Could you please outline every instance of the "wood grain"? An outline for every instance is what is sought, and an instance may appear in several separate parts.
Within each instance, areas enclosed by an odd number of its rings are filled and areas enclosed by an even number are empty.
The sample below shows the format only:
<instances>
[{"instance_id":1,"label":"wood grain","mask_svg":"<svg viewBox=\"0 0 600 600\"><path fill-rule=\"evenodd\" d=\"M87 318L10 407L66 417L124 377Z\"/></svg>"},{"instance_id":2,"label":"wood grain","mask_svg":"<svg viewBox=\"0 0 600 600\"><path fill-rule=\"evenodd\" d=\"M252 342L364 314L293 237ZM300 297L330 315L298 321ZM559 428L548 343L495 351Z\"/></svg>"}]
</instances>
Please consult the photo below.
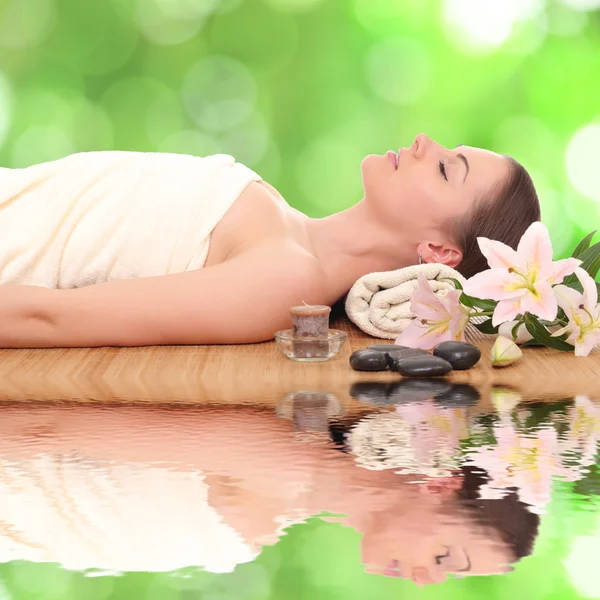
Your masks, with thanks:
<instances>
[{"instance_id":1,"label":"wood grain","mask_svg":"<svg viewBox=\"0 0 600 600\"><path fill-rule=\"evenodd\" d=\"M349 406L353 403L347 392L354 381L395 381L401 378L397 372L365 373L351 370L348 359L352 351L386 341L367 335L352 324L343 313L333 312L331 326L348 332L348 340L336 357L324 363L298 363L287 358L278 349L274 341L257 344L230 346L167 346L132 348L0 350L0 401L48 401L186 403L250 403L277 405L285 395L299 390L316 389L336 394L341 402ZM524 348L524 356L519 362L502 369L492 369L489 359L491 341L478 334L473 340L482 350L482 359L472 370L453 372L448 377L450 381L473 384L486 397L493 386L507 386L519 391L525 399L535 400L568 398L579 394L600 397L600 352L584 358L546 348Z\"/></svg>"}]
</instances>

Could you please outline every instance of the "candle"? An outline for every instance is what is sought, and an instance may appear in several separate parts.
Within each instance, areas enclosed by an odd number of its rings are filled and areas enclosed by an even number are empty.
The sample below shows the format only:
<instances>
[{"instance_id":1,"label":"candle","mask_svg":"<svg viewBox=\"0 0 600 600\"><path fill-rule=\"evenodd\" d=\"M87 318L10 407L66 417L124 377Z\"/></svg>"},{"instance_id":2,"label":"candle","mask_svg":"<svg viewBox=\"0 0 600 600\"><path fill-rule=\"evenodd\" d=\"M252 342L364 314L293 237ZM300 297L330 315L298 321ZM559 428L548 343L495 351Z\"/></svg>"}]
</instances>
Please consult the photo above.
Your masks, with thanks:
<instances>
[{"instance_id":1,"label":"candle","mask_svg":"<svg viewBox=\"0 0 600 600\"><path fill-rule=\"evenodd\" d=\"M314 337L327 338L329 329L329 316L331 311L331 307L322 305L303 305L290 308L290 313L292 317L292 323L293 335L296 337Z\"/></svg>"},{"instance_id":2,"label":"candle","mask_svg":"<svg viewBox=\"0 0 600 600\"><path fill-rule=\"evenodd\" d=\"M290 312L292 319L292 329L294 337L301 338L312 338L305 341L300 339L293 342L294 352L296 358L306 359L327 357L329 350L329 343L328 339L329 331L329 319L331 307L323 305L308 305L304 305L291 307Z\"/></svg>"}]
</instances>

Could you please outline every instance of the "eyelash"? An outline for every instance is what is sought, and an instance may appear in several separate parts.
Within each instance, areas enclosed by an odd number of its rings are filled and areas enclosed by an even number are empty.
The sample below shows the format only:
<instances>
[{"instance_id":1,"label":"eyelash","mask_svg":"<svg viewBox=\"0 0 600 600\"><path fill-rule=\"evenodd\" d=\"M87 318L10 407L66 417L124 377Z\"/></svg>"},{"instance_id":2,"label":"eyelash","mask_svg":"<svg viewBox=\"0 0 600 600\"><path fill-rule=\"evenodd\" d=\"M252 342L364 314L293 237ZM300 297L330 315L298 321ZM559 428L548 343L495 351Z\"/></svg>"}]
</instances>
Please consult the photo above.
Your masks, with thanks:
<instances>
[{"instance_id":1,"label":"eyelash","mask_svg":"<svg viewBox=\"0 0 600 600\"><path fill-rule=\"evenodd\" d=\"M447 182L448 180L446 172L445 167L445 166L441 160L439 162L439 169L442 174L446 180Z\"/></svg>"}]
</instances>

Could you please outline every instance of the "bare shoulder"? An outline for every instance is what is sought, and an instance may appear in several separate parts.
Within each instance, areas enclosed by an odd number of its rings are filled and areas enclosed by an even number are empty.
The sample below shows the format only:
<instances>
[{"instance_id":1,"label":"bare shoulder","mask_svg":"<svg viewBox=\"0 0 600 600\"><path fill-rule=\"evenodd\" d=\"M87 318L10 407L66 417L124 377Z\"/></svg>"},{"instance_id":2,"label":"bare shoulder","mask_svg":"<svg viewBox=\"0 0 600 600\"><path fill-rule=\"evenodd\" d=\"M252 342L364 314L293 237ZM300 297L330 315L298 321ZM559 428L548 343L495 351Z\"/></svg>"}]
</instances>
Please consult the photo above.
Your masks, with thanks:
<instances>
[{"instance_id":1,"label":"bare shoulder","mask_svg":"<svg viewBox=\"0 0 600 600\"><path fill-rule=\"evenodd\" d=\"M304 248L292 240L286 239L270 239L244 250L234 257L240 264L254 265L261 276L267 278L276 277L279 288L287 287L298 292L305 291L310 298L312 303L325 302L328 296L324 271L319 261Z\"/></svg>"}]
</instances>

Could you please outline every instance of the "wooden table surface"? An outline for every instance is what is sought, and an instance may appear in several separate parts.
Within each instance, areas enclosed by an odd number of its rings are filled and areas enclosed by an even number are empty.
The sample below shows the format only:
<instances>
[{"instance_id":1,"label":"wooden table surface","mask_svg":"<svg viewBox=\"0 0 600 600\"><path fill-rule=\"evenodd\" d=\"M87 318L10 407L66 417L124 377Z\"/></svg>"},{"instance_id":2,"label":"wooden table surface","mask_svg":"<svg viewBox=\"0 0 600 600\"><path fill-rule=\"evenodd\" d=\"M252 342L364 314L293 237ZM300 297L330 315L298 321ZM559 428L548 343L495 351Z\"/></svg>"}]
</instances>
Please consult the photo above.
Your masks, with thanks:
<instances>
[{"instance_id":1,"label":"wooden table surface","mask_svg":"<svg viewBox=\"0 0 600 600\"><path fill-rule=\"evenodd\" d=\"M354 350L387 341L366 334L353 325L342 312L332 312L331 327L348 331L348 339L337 356L323 363L298 363L284 356L273 341L258 344L229 346L167 346L128 348L0 350L0 401L57 401L183 403L250 403L276 405L286 394L301 390L320 390L332 393L349 406L356 404L349 396L349 387L356 381L395 381L402 377L394 372L370 373L353 371L347 359ZM519 362L501 369L492 369L489 359L491 341L482 337L470 338L482 348L482 359L472 370L451 372L447 380L477 386L485 399L494 386L507 386L519 391L525 400L561 399L583 394L600 399L600 352L584 358L545 348L524 348L524 355Z\"/></svg>"}]
</instances>

